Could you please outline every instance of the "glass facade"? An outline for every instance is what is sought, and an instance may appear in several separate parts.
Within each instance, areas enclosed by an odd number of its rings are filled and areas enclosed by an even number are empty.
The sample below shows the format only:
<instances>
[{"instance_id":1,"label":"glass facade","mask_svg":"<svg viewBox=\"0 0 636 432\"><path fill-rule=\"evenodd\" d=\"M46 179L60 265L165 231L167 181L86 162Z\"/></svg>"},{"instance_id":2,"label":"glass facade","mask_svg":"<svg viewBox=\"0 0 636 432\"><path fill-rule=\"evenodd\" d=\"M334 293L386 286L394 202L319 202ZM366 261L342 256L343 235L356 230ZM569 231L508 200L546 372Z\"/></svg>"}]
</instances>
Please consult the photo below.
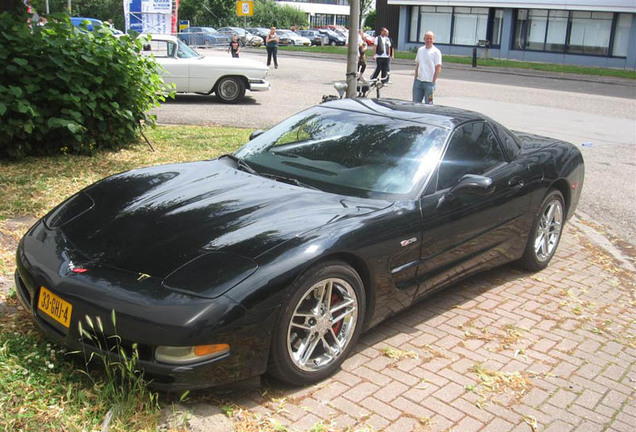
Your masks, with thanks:
<instances>
[{"instance_id":1,"label":"glass facade","mask_svg":"<svg viewBox=\"0 0 636 432\"><path fill-rule=\"evenodd\" d=\"M503 10L486 8L466 7L418 6L410 7L410 19L409 42L423 42L424 34L428 31L432 31L435 35L435 42L439 44L447 44L475 46L481 40L489 40L492 46L499 46L501 39L503 16Z\"/></svg>"},{"instance_id":2,"label":"glass facade","mask_svg":"<svg viewBox=\"0 0 636 432\"><path fill-rule=\"evenodd\" d=\"M530 50L574 54L583 54L601 56L626 56L632 18L632 14L617 14L608 12L520 9L516 11L513 49L520 50ZM612 33L614 33L614 39L612 44Z\"/></svg>"}]
</instances>

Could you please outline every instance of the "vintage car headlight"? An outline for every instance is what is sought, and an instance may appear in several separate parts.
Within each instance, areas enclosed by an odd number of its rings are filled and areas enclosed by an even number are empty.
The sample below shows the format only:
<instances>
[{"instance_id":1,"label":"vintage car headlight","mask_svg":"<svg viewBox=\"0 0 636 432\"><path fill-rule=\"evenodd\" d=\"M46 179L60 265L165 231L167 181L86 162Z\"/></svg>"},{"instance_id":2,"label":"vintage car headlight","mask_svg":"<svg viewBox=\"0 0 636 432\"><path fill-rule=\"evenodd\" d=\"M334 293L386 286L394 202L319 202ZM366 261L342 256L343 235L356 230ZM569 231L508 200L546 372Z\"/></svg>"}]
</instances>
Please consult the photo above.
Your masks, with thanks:
<instances>
[{"instance_id":1,"label":"vintage car headlight","mask_svg":"<svg viewBox=\"0 0 636 432\"><path fill-rule=\"evenodd\" d=\"M212 345L207 345L185 346L181 347L177 346L158 346L155 351L155 359L160 362L174 364L186 364L220 357L230 353L230 346L227 344L214 344Z\"/></svg>"},{"instance_id":2,"label":"vintage car headlight","mask_svg":"<svg viewBox=\"0 0 636 432\"><path fill-rule=\"evenodd\" d=\"M78 193L68 199L53 210L44 218L44 222L48 228L55 229L64 225L91 209L95 204L92 198L85 193Z\"/></svg>"},{"instance_id":3,"label":"vintage car headlight","mask_svg":"<svg viewBox=\"0 0 636 432\"><path fill-rule=\"evenodd\" d=\"M253 260L236 254L221 252L212 252L200 256L184 265L167 276L162 284L165 288L207 298L216 298L248 277L255 272L258 266Z\"/></svg>"}]
</instances>

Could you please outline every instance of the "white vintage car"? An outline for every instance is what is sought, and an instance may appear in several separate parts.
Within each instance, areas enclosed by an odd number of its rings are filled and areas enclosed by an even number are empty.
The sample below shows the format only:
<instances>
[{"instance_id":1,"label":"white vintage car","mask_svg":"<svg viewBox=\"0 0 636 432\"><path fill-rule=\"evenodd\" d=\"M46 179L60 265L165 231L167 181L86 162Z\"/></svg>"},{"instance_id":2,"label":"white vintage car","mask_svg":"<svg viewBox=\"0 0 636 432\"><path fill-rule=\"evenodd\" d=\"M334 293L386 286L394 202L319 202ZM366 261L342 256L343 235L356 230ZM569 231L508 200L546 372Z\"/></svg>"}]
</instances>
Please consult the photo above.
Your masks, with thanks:
<instances>
[{"instance_id":1,"label":"white vintage car","mask_svg":"<svg viewBox=\"0 0 636 432\"><path fill-rule=\"evenodd\" d=\"M244 96L246 90L255 91L264 91L269 90L270 84L266 79L268 68L263 64L251 60L229 57L207 57L201 55L173 36L167 35L152 35L143 44L143 55L153 55L157 62L164 67L163 78L166 84L175 83L177 93L191 93L208 94L215 93L218 99L225 103L238 103Z\"/></svg>"}]
</instances>

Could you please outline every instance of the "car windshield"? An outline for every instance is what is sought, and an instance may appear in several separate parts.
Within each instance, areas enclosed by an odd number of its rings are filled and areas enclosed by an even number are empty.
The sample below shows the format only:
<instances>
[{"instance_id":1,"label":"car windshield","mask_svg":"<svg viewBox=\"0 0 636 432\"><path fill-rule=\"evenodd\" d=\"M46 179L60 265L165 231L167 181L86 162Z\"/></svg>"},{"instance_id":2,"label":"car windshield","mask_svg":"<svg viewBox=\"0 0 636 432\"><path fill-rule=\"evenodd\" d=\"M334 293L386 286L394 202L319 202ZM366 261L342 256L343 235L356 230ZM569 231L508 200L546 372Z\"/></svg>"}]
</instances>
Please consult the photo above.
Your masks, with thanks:
<instances>
[{"instance_id":1,"label":"car windshield","mask_svg":"<svg viewBox=\"0 0 636 432\"><path fill-rule=\"evenodd\" d=\"M187 45L180 40L177 41L178 45L178 49L177 56L179 58L192 58L201 57L201 55L199 54Z\"/></svg>"},{"instance_id":2,"label":"car windshield","mask_svg":"<svg viewBox=\"0 0 636 432\"><path fill-rule=\"evenodd\" d=\"M446 129L383 116L318 106L291 117L247 143L235 154L260 174L286 178L329 192L360 197L391 199L403 199L415 193L424 183L434 170L448 133Z\"/></svg>"}]
</instances>

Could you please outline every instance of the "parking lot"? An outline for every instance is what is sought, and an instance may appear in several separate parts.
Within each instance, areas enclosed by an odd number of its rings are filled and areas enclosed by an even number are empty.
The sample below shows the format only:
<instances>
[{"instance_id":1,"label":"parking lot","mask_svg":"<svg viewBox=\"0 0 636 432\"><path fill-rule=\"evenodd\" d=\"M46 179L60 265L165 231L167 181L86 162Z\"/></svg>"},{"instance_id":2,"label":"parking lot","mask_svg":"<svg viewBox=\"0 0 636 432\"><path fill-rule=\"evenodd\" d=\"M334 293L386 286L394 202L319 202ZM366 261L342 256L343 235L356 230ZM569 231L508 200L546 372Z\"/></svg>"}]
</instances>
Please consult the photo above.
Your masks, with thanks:
<instances>
[{"instance_id":1,"label":"parking lot","mask_svg":"<svg viewBox=\"0 0 636 432\"><path fill-rule=\"evenodd\" d=\"M580 146L586 160L586 180L580 209L566 228L559 251L548 269L532 275L508 266L476 276L427 299L366 333L339 373L318 385L293 389L275 382L225 396L223 401L244 410L242 416L234 416L234 428L260 424L279 425L289 430L440 431L632 431L636 420L636 302L633 248L636 189L632 182L636 167L636 95L630 83L579 82L557 77L544 82L541 76L472 76L449 67L438 84L436 103L481 111L513 129L565 139ZM280 52L278 70L270 70L271 91L250 95L246 102L236 106L219 105L213 96L180 96L157 110L160 123L236 125L251 128L266 128L289 115L319 102L323 94L333 93L332 81L344 78L343 60L297 56ZM167 424L179 418L180 409L189 410L190 430L222 430L216 404L200 402L169 410ZM409 100L413 67L407 62L395 62L390 85L381 95ZM264 60L261 51L246 51L244 57ZM370 59L367 77L374 67Z\"/></svg>"}]
</instances>

